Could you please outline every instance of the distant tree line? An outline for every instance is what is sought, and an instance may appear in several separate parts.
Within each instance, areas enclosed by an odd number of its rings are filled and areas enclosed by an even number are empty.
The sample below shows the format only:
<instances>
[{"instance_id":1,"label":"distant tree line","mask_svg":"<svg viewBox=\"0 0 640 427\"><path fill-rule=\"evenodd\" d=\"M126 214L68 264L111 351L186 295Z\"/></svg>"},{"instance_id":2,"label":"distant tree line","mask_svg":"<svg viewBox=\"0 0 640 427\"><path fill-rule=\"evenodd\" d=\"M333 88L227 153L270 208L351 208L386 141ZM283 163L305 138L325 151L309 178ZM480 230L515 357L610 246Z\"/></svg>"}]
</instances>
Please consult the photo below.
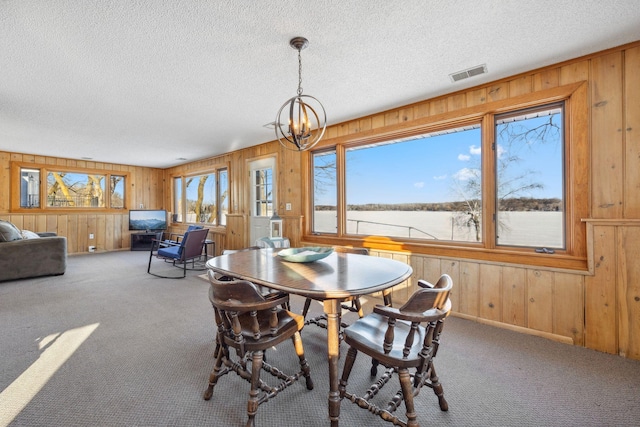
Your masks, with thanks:
<instances>
[{"instance_id":1,"label":"distant tree line","mask_svg":"<svg viewBox=\"0 0 640 427\"><path fill-rule=\"evenodd\" d=\"M457 202L421 203L377 204L375 203L369 204L351 204L346 206L348 211L442 211L448 212L467 211L468 201L459 201ZM505 211L563 211L562 199L554 198L535 199L533 198L519 197L515 198L504 199L500 201L500 210ZM325 205L316 205L314 210L321 211L335 211L337 206ZM472 201L479 204L479 200Z\"/></svg>"}]
</instances>

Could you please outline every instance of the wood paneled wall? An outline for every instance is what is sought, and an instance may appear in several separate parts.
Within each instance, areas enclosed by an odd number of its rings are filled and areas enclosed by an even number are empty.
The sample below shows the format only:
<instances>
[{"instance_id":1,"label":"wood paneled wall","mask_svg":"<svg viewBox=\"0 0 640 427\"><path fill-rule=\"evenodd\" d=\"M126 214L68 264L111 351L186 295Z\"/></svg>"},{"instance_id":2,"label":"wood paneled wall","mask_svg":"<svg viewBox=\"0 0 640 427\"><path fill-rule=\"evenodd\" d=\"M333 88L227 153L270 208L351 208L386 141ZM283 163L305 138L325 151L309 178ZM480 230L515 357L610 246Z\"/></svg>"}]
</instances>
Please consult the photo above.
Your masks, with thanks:
<instances>
[{"instance_id":1,"label":"wood paneled wall","mask_svg":"<svg viewBox=\"0 0 640 427\"><path fill-rule=\"evenodd\" d=\"M103 213L84 210L77 213L66 211L58 214L54 212L40 213L10 213L10 165L12 161L39 164L53 165L63 167L128 172L130 177L127 190L130 194L130 208L137 208L141 205L148 209L163 209L164 193L163 170L151 168L40 156L16 153L0 152L0 219L8 220L20 228L36 232L55 232L59 235L67 237L68 250L70 254L88 252L88 246L96 246L96 252L130 249L130 232L128 228L128 211ZM90 234L94 234L94 239L89 239Z\"/></svg>"},{"instance_id":2,"label":"wood paneled wall","mask_svg":"<svg viewBox=\"0 0 640 427\"><path fill-rule=\"evenodd\" d=\"M584 143L589 145L589 156L578 161L589 169L589 182L577 183L579 190L589 192L589 212L585 212L587 255L590 267L588 271L576 271L477 261L452 257L433 257L426 254L396 253L371 251L374 255L398 258L413 265L414 274L409 283L394 292L394 299L407 298L418 278L435 281L440 274L447 273L453 277L455 285L452 298L456 315L467 318L635 359L640 359L640 267L637 261L640 256L640 81L636 76L640 66L640 42L541 69L468 90L340 124L327 130L327 138L341 138L406 126L431 115L450 113L484 103L512 98L525 94L583 81L588 83L588 123L571 123L585 134Z\"/></svg>"}]
</instances>

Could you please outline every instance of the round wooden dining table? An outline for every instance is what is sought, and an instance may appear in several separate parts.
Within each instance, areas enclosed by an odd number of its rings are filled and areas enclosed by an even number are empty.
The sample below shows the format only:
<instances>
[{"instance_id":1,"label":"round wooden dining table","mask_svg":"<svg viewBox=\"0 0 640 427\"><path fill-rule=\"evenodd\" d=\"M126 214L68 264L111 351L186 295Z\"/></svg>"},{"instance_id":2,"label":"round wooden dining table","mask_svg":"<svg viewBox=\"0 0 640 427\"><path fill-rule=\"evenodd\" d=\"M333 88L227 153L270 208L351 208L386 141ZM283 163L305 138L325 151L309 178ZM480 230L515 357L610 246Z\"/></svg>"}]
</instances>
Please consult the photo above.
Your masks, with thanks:
<instances>
[{"instance_id":1,"label":"round wooden dining table","mask_svg":"<svg viewBox=\"0 0 640 427\"><path fill-rule=\"evenodd\" d=\"M212 258L207 263L208 268L222 274L246 280L276 290L311 298L323 302L323 307L327 320L327 353L329 372L329 381L328 408L331 427L338 427L340 410L339 383L339 359L341 302L351 297L369 294L385 290L406 280L412 273L411 266L395 260L372 256L333 252L327 257L318 261L303 263L286 261L276 254L281 250L269 248L257 250L240 251Z\"/></svg>"}]
</instances>

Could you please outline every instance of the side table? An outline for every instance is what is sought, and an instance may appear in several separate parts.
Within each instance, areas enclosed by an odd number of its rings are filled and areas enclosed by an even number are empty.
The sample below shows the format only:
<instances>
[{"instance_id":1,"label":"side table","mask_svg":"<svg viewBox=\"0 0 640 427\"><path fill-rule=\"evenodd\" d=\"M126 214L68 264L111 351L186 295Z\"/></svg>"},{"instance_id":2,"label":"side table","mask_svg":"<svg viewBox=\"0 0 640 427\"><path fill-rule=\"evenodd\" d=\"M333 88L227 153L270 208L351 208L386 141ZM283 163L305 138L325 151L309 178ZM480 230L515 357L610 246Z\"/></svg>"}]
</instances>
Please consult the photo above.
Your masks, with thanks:
<instances>
[{"instance_id":1,"label":"side table","mask_svg":"<svg viewBox=\"0 0 640 427\"><path fill-rule=\"evenodd\" d=\"M203 246L204 250L205 260L209 260L209 252L211 253L211 257L215 257L216 255L215 246L215 242L214 240L206 239L204 242ZM208 247L209 248L210 246L211 250L209 251Z\"/></svg>"}]
</instances>

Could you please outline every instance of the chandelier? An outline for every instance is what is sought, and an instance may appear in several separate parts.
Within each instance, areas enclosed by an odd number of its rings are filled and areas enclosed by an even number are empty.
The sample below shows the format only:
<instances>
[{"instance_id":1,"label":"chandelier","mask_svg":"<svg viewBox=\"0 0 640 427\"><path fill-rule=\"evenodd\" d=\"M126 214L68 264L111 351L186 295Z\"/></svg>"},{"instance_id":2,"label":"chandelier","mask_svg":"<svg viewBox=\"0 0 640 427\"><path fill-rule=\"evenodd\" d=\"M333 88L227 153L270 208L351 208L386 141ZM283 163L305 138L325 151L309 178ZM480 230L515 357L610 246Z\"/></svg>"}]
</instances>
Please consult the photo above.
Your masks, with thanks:
<instances>
[{"instance_id":1,"label":"chandelier","mask_svg":"<svg viewBox=\"0 0 640 427\"><path fill-rule=\"evenodd\" d=\"M302 82L302 70L301 51L307 47L309 43L305 37L296 37L290 40L290 46L298 51L298 84L297 95L286 101L278 111L275 122L275 128L276 136L281 145L287 149L295 151L302 151L309 150L319 142L323 136L326 128L326 114L323 106L318 99L309 95L303 95Z\"/></svg>"}]
</instances>

